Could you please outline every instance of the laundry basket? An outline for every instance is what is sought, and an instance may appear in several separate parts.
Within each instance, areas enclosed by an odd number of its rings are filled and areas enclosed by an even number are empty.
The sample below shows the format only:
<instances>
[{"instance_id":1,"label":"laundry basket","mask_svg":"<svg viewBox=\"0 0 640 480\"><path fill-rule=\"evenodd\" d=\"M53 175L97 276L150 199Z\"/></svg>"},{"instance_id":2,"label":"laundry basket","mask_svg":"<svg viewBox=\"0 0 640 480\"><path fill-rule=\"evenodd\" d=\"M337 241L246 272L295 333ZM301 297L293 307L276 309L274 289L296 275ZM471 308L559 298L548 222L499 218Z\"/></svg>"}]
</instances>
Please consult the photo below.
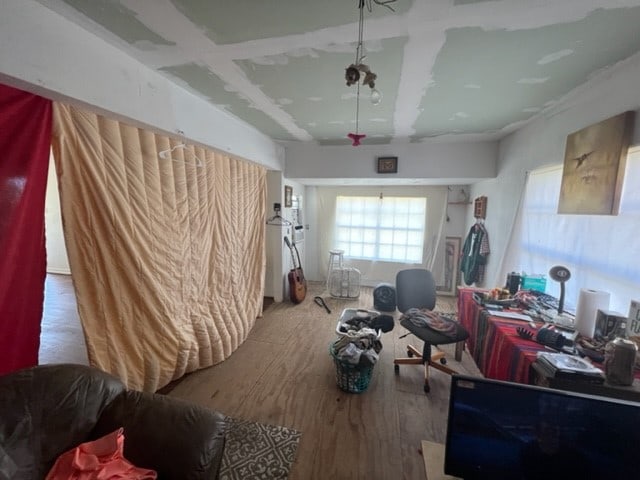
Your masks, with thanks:
<instances>
[{"instance_id":1,"label":"laundry basket","mask_svg":"<svg viewBox=\"0 0 640 480\"><path fill-rule=\"evenodd\" d=\"M337 358L332 344L330 344L329 351L334 361L336 370L336 381L339 388L345 392L354 393L360 393L365 391L368 387L372 376L374 365L369 365L365 366L352 364L341 360Z\"/></svg>"}]
</instances>

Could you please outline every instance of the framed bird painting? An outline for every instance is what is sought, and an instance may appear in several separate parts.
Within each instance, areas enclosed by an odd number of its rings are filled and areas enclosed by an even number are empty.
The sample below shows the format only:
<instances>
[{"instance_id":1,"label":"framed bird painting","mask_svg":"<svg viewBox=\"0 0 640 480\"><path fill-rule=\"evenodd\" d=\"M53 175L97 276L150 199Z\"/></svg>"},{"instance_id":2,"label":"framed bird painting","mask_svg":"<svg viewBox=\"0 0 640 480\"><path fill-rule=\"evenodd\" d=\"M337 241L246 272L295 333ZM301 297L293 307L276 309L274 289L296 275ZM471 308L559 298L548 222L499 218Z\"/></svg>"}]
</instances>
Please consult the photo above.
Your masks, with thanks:
<instances>
[{"instance_id":1,"label":"framed bird painting","mask_svg":"<svg viewBox=\"0 0 640 480\"><path fill-rule=\"evenodd\" d=\"M567 136L562 179L558 209L558 214L618 215L618 213L628 150L633 133L635 112L629 111L594 124Z\"/></svg>"}]
</instances>

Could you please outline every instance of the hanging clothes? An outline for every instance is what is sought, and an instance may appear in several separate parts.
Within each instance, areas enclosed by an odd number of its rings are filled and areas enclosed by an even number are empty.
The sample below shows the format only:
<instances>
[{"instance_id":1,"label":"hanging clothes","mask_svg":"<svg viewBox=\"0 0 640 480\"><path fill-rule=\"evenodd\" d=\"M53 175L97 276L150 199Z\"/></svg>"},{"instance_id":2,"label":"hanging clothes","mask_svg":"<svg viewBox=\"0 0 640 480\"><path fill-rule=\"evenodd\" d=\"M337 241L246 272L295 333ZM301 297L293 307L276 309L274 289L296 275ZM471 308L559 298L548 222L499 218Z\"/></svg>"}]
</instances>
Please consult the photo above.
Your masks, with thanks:
<instances>
[{"instance_id":1,"label":"hanging clothes","mask_svg":"<svg viewBox=\"0 0 640 480\"><path fill-rule=\"evenodd\" d=\"M482 223L478 222L472 226L464 242L460 269L464 275L464 280L467 285L475 283L480 284L484 279L485 267L490 250L487 230Z\"/></svg>"}]
</instances>

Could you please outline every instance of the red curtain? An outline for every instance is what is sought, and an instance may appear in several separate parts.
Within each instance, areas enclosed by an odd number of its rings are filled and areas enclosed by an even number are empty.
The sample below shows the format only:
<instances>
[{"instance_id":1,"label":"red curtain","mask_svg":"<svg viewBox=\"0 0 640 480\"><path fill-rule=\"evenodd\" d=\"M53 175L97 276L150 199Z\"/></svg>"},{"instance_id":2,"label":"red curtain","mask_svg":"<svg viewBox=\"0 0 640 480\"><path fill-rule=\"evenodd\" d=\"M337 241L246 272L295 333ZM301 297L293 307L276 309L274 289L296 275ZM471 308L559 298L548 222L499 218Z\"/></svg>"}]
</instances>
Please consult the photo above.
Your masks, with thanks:
<instances>
[{"instance_id":1,"label":"red curtain","mask_svg":"<svg viewBox=\"0 0 640 480\"><path fill-rule=\"evenodd\" d=\"M51 101L35 95L0 84L0 374L37 364L40 336L40 325L43 309L46 262L44 224L44 206L51 137Z\"/></svg>"}]
</instances>

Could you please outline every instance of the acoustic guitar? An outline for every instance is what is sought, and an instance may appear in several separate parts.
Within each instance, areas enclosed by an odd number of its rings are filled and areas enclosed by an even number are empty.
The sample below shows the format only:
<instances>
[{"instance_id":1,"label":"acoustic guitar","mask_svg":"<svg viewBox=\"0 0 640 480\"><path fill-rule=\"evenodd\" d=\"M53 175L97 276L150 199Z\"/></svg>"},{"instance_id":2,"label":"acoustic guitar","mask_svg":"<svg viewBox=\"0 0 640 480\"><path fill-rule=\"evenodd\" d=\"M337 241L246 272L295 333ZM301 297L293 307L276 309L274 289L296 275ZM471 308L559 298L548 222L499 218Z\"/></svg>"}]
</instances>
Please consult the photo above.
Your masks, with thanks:
<instances>
[{"instance_id":1,"label":"acoustic guitar","mask_svg":"<svg viewBox=\"0 0 640 480\"><path fill-rule=\"evenodd\" d=\"M307 283L302 269L298 250L295 243L291 243L286 235L284 238L285 244L289 247L293 264L293 268L288 272L288 278L291 301L295 304L301 303L305 298L307 290Z\"/></svg>"}]
</instances>

